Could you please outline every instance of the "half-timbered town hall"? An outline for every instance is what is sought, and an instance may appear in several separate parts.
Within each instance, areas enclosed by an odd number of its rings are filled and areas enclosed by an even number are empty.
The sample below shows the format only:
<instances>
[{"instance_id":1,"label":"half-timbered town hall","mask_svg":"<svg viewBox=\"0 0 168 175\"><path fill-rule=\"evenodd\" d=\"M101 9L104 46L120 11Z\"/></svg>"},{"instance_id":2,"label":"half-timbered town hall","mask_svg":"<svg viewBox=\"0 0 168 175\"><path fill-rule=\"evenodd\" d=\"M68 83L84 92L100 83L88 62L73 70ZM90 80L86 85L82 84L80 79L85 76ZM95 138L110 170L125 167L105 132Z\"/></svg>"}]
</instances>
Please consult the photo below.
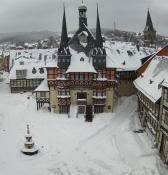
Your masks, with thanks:
<instances>
[{"instance_id":1,"label":"half-timbered town hall","mask_svg":"<svg viewBox=\"0 0 168 175\"><path fill-rule=\"evenodd\" d=\"M101 34L101 29L99 17L98 6L97 10L96 36L95 37L88 28L87 21L87 6L83 3L78 7L79 13L79 28L71 38L68 37L67 30L65 8L64 9L62 28L61 40L57 56L57 62L50 64L46 66L47 70L47 76L50 93L49 99L51 110L57 113L68 113L70 110L70 108L75 108L78 113L84 113L87 105L92 105L93 109L95 113L108 112L112 112L113 110L115 82L114 68L107 68L106 63L106 51L103 44L104 40ZM38 91L40 94L40 89L36 92L38 98ZM39 105L41 100L39 99Z\"/></svg>"}]
</instances>

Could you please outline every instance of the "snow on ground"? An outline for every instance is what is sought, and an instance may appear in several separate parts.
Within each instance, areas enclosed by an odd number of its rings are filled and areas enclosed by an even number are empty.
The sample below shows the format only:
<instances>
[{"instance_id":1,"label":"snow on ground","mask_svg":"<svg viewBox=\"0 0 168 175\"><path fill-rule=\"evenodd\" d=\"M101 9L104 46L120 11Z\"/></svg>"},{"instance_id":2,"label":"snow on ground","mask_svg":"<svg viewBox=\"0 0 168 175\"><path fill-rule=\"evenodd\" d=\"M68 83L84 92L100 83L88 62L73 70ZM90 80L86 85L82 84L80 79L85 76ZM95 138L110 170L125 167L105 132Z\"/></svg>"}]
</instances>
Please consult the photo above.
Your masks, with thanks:
<instances>
[{"instance_id":1,"label":"snow on ground","mask_svg":"<svg viewBox=\"0 0 168 175\"><path fill-rule=\"evenodd\" d=\"M157 168L158 160L157 151L152 149L152 145L145 133L137 134L132 131L140 128L135 110L136 110L136 97L123 98L119 100L119 105L114 114L102 114L96 115L92 123L85 123L83 117L77 118L74 117L69 119L67 115L60 115L47 112L45 109L37 112L34 98L30 93L20 94L10 94L8 86L5 82L0 84L0 175L31 175L113 175L159 175L159 172ZM38 155L31 157L24 155L20 152L20 148L22 147L27 124L30 124L30 130L33 136L33 138L40 151ZM30 95L30 99L26 98Z\"/></svg>"}]
</instances>

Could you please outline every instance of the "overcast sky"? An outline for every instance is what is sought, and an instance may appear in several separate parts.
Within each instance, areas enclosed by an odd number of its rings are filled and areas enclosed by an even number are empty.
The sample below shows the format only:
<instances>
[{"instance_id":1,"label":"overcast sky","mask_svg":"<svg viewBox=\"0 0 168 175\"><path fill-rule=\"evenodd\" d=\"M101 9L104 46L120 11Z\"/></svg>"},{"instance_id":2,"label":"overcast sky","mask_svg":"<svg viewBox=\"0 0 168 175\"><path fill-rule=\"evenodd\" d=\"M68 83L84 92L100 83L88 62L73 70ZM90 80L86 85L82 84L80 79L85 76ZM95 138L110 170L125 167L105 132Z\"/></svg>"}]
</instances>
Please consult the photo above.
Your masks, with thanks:
<instances>
[{"instance_id":1,"label":"overcast sky","mask_svg":"<svg viewBox=\"0 0 168 175\"><path fill-rule=\"evenodd\" d=\"M95 27L96 23L96 3L98 2L99 6L99 10L101 23L101 27L114 29L114 20L118 29L131 31L142 32L145 26L147 9L150 8L150 10L154 26L158 33L161 34L168 35L168 0L83 0L87 5L88 9L87 13L89 29ZM61 30L62 19L63 9L63 0L0 0L0 32L18 32L46 30L59 31ZM81 0L64 0L66 6L67 26L68 30L72 30L77 29L78 25L78 6L81 2Z\"/></svg>"}]
</instances>

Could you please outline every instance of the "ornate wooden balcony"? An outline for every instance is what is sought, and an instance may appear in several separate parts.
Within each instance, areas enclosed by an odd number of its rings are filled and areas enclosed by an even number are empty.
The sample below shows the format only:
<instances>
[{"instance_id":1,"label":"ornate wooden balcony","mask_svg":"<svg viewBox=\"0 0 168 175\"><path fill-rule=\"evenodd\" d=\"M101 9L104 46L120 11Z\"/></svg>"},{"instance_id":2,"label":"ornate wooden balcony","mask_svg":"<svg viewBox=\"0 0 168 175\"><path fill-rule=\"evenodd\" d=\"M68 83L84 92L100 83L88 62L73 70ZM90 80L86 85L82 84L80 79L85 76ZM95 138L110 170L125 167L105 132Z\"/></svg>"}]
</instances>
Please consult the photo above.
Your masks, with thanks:
<instances>
[{"instance_id":1,"label":"ornate wooden balcony","mask_svg":"<svg viewBox=\"0 0 168 175\"><path fill-rule=\"evenodd\" d=\"M70 95L58 95L57 98L61 99L65 99L70 98Z\"/></svg>"},{"instance_id":2,"label":"ornate wooden balcony","mask_svg":"<svg viewBox=\"0 0 168 175\"><path fill-rule=\"evenodd\" d=\"M113 88L116 84L116 83L115 79L114 81L106 81L90 80L48 80L49 87L50 86L58 87L56 86L65 87L84 87L99 88L103 88L112 87L113 85Z\"/></svg>"},{"instance_id":3,"label":"ornate wooden balcony","mask_svg":"<svg viewBox=\"0 0 168 175\"><path fill-rule=\"evenodd\" d=\"M93 99L106 99L108 97L104 96L92 96Z\"/></svg>"},{"instance_id":4,"label":"ornate wooden balcony","mask_svg":"<svg viewBox=\"0 0 168 175\"><path fill-rule=\"evenodd\" d=\"M36 98L36 101L40 103L50 103L50 99L48 98L43 97L40 97Z\"/></svg>"}]
</instances>

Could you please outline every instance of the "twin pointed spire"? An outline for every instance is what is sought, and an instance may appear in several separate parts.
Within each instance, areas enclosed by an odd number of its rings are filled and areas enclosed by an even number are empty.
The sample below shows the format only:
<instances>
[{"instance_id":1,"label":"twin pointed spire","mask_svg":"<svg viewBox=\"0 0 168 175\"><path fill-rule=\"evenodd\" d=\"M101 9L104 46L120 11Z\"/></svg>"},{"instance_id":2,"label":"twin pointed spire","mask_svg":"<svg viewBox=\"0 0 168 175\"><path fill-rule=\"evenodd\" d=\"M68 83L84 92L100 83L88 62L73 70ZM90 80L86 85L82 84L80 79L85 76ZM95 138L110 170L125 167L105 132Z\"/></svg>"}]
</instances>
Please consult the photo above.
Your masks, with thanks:
<instances>
[{"instance_id":1,"label":"twin pointed spire","mask_svg":"<svg viewBox=\"0 0 168 175\"><path fill-rule=\"evenodd\" d=\"M66 20L65 7L65 3L64 6L63 18L62 27L61 40L60 47L62 48L66 48L68 45L68 40L67 27Z\"/></svg>"},{"instance_id":2,"label":"twin pointed spire","mask_svg":"<svg viewBox=\"0 0 168 175\"><path fill-rule=\"evenodd\" d=\"M144 31L145 32L152 32L156 30L154 29L151 17L149 10L148 8L147 16L146 25Z\"/></svg>"},{"instance_id":3,"label":"twin pointed spire","mask_svg":"<svg viewBox=\"0 0 168 175\"><path fill-rule=\"evenodd\" d=\"M101 29L99 16L98 3L97 6L97 17L96 30L96 46L99 47L103 47L103 41L101 33Z\"/></svg>"},{"instance_id":4,"label":"twin pointed spire","mask_svg":"<svg viewBox=\"0 0 168 175\"><path fill-rule=\"evenodd\" d=\"M64 48L68 47L68 39L67 28L66 19L65 8L65 4L64 7L63 17L62 26L62 30L61 37L60 48ZM97 5L97 16L96 31L96 47L101 47L102 49L103 45L103 41L101 33L101 28L99 16L98 3ZM82 4L83 2L83 0L82 0Z\"/></svg>"}]
</instances>

